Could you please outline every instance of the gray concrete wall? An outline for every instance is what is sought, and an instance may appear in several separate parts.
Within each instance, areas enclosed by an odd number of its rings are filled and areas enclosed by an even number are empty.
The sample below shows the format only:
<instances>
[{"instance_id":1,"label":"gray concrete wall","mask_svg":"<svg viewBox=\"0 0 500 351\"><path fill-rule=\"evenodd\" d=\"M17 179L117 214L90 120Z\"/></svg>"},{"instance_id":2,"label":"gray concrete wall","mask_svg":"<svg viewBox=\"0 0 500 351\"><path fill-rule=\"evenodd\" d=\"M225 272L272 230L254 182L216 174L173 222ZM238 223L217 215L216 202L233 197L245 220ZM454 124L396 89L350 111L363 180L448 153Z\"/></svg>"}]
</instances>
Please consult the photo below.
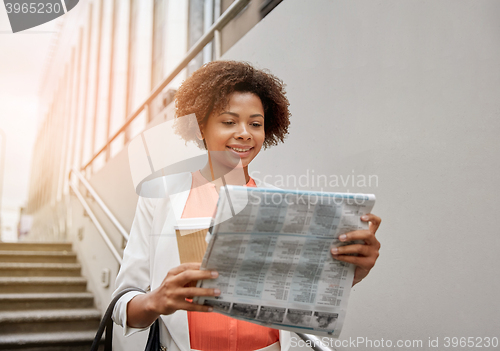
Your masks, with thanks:
<instances>
[{"instance_id":1,"label":"gray concrete wall","mask_svg":"<svg viewBox=\"0 0 500 351\"><path fill-rule=\"evenodd\" d=\"M500 246L496 201L499 197L498 176L500 169L499 147L500 113L500 1L377 1L287 0L281 4L226 53L223 58L249 61L262 68L267 68L286 82L293 115L289 138L284 144L264 152L251 164L251 173L271 176L267 180L280 182L284 176L295 175L282 187L376 193L377 203L373 212L384 219L377 235L382 244L381 255L371 274L352 291L346 323L340 341L360 337L375 340L422 340L422 350L429 349L429 339L439 338L439 349L447 347L445 337L498 337L500 281L496 279ZM359 344L357 349L384 349ZM370 175L377 176L378 182L367 183ZM318 175L328 175L328 187Z\"/></svg>"}]
</instances>

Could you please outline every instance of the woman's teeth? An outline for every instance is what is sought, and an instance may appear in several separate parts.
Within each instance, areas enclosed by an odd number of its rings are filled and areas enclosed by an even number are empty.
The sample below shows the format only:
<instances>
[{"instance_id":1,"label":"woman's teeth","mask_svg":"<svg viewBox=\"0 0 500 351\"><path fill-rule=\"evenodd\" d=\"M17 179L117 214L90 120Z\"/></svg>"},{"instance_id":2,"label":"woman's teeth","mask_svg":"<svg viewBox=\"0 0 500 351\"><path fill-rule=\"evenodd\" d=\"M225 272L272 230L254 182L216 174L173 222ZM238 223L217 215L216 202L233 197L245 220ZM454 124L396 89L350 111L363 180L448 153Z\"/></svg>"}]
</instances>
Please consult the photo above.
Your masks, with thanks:
<instances>
[{"instance_id":1,"label":"woman's teeth","mask_svg":"<svg viewBox=\"0 0 500 351\"><path fill-rule=\"evenodd\" d=\"M229 147L229 146L227 147L237 152L245 152L249 150L250 150L250 148L248 149L244 149Z\"/></svg>"}]
</instances>

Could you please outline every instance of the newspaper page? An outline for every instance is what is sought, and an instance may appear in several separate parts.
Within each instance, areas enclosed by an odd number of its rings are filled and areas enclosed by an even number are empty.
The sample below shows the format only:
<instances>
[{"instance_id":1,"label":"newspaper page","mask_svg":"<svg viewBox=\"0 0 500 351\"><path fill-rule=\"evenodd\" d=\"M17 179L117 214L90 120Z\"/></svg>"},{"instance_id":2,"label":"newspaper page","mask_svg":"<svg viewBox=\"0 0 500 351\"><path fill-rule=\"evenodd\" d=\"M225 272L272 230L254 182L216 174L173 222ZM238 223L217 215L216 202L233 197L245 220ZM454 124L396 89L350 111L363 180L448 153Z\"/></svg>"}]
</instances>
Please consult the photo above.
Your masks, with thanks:
<instances>
[{"instance_id":1,"label":"newspaper page","mask_svg":"<svg viewBox=\"0 0 500 351\"><path fill-rule=\"evenodd\" d=\"M341 234L355 230L368 228L368 224L360 220L361 216L371 212L375 202L375 195L315 192L228 186L221 188L217 212L211 234L207 234L209 242L202 264L202 269L219 271L218 279L199 281L198 287L221 289L219 297L203 297L194 300L199 303L214 306L214 311L236 318L273 328L331 337L339 337L344 320L355 269L354 265L333 259L329 249L335 246L346 245L337 239Z\"/></svg>"}]
</instances>

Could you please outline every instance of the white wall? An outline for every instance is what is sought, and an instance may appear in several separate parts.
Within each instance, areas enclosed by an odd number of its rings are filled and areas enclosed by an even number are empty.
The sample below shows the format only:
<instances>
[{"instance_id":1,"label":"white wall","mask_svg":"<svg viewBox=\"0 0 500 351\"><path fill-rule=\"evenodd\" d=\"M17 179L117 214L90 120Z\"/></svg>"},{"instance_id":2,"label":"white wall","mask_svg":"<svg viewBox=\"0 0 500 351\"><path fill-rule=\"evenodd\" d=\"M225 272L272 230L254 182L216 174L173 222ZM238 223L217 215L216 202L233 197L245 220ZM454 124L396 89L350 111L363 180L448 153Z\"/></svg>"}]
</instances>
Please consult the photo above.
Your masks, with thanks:
<instances>
[{"instance_id":1,"label":"white wall","mask_svg":"<svg viewBox=\"0 0 500 351\"><path fill-rule=\"evenodd\" d=\"M287 0L282 3L222 57L249 61L262 68L267 68L286 82L293 115L289 138L285 144L265 152L255 161L251 170L274 176L268 180L281 181L280 175L303 175L303 188L322 188L304 183L307 173L312 184L313 175L342 176L378 176L378 186L373 179L372 186L354 186L350 183L325 190L375 193L378 200L373 212L384 219L377 235L382 244L381 255L370 276L353 289L347 320L340 340L363 337L373 340L423 340L422 350L429 349L428 340L439 337L439 348L446 348L444 337L499 337L500 289L497 270L500 245L496 203L500 195L498 180L500 166L498 134L500 130L500 1L377 1ZM358 344L358 349L377 349Z\"/></svg>"}]
</instances>

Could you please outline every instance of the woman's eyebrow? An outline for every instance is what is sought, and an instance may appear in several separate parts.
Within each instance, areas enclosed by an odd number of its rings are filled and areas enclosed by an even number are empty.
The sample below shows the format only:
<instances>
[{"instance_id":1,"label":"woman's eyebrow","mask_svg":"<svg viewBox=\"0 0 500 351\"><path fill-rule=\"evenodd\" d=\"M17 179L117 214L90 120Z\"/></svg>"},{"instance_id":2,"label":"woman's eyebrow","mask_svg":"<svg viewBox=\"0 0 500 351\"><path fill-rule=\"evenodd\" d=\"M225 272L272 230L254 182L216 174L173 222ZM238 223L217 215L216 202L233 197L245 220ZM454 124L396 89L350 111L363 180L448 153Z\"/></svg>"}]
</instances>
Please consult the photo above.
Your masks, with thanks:
<instances>
[{"instance_id":1,"label":"woman's eyebrow","mask_svg":"<svg viewBox=\"0 0 500 351\"><path fill-rule=\"evenodd\" d=\"M234 112L226 111L224 111L220 113L220 115L227 114L231 115L235 117L240 117L239 114L238 114ZM255 114L253 114L248 117L252 117L250 118L254 117L260 117L264 118L264 116L259 113Z\"/></svg>"}]
</instances>

